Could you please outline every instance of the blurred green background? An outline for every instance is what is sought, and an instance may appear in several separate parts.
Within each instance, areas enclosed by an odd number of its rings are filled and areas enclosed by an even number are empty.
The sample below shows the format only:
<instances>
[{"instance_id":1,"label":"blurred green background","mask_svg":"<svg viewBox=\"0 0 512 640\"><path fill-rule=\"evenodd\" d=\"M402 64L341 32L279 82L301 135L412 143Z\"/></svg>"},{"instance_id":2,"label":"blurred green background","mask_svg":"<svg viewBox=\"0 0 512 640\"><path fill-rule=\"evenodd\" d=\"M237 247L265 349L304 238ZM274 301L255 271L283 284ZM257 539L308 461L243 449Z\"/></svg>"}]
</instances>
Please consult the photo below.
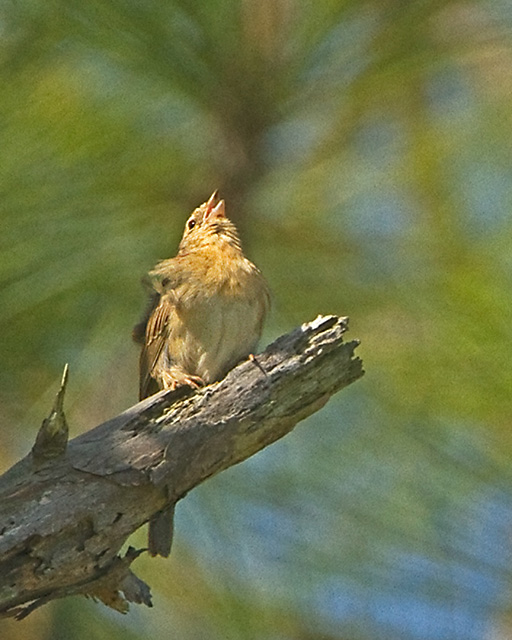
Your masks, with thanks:
<instances>
[{"instance_id":1,"label":"blurred green background","mask_svg":"<svg viewBox=\"0 0 512 640\"><path fill-rule=\"evenodd\" d=\"M262 269L273 289L274 307L262 344L321 313L348 315L368 374L283 440L198 488L178 506L176 543L170 560L140 558L134 568L153 587L155 608L132 607L126 617L78 597L48 605L20 623L0 622L3 640L155 639L204 640L492 640L512 637L512 472L512 367L512 3L508 0L175 0L24 0L0 3L0 470L4 470L28 451L57 390L64 362L71 364L66 408L73 436L133 405L137 394L137 351L129 335L145 304L140 278L157 260L174 255L187 214L219 187L241 232L247 253ZM144 530L135 534L133 544L145 545Z\"/></svg>"}]
</instances>

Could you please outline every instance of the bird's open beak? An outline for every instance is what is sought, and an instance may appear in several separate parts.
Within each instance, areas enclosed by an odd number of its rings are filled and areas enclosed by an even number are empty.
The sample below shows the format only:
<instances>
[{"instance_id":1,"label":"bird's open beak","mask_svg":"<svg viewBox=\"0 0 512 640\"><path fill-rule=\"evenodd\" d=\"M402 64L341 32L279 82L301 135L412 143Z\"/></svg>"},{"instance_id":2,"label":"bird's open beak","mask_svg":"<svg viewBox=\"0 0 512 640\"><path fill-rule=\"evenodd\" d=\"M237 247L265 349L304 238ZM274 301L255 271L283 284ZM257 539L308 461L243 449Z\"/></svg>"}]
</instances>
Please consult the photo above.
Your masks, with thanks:
<instances>
[{"instance_id":1,"label":"bird's open beak","mask_svg":"<svg viewBox=\"0 0 512 640\"><path fill-rule=\"evenodd\" d=\"M218 203L219 201L219 195L218 190L215 190L205 204L206 213L208 216Z\"/></svg>"},{"instance_id":2,"label":"bird's open beak","mask_svg":"<svg viewBox=\"0 0 512 640\"><path fill-rule=\"evenodd\" d=\"M225 204L223 199L219 201L219 197L218 190L216 190L209 199L206 204L205 219L218 218L225 218Z\"/></svg>"},{"instance_id":3,"label":"bird's open beak","mask_svg":"<svg viewBox=\"0 0 512 640\"><path fill-rule=\"evenodd\" d=\"M225 218L225 204L224 200L220 200L216 206L212 209L210 214L206 217L213 218Z\"/></svg>"}]
</instances>

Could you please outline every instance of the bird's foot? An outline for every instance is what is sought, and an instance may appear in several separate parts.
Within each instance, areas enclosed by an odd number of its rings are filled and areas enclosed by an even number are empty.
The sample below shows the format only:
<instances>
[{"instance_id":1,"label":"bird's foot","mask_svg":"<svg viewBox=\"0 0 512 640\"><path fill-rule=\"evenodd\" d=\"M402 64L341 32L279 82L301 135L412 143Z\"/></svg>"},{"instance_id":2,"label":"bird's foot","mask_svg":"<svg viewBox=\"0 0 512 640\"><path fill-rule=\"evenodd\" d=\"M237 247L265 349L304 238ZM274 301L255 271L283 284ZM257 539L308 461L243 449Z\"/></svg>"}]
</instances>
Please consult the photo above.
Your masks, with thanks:
<instances>
[{"instance_id":1,"label":"bird's foot","mask_svg":"<svg viewBox=\"0 0 512 640\"><path fill-rule=\"evenodd\" d=\"M167 372L163 372L161 376L162 387L167 390L174 390L182 386L188 386L197 389L204 385L204 381L201 377L187 374L183 372L175 370Z\"/></svg>"}]
</instances>

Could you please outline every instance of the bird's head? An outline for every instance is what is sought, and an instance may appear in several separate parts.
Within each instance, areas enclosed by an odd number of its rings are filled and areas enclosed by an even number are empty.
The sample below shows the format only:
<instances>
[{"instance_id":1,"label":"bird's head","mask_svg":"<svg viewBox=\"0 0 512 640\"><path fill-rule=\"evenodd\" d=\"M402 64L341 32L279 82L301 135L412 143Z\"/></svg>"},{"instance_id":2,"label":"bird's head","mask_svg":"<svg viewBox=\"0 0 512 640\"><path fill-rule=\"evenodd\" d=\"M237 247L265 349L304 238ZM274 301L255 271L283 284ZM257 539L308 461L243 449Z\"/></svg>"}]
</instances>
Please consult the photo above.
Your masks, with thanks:
<instances>
[{"instance_id":1,"label":"bird's head","mask_svg":"<svg viewBox=\"0 0 512 640\"><path fill-rule=\"evenodd\" d=\"M225 216L225 204L224 200L220 199L217 189L210 197L208 201L196 208L187 220L179 249L180 254L217 242L227 242L235 248L241 250L240 240L235 225Z\"/></svg>"}]
</instances>

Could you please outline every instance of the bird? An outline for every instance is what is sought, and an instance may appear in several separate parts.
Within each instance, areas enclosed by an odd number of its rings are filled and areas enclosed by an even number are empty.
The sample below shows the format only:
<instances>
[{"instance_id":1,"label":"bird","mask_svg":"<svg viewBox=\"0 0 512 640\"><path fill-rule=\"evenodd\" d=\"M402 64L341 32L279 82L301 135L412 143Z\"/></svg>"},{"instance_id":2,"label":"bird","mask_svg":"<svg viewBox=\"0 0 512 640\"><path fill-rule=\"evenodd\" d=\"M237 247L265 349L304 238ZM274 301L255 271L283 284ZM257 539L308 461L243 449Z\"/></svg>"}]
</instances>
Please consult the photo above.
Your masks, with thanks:
<instances>
[{"instance_id":1,"label":"bird","mask_svg":"<svg viewBox=\"0 0 512 640\"><path fill-rule=\"evenodd\" d=\"M270 294L268 285L260 270L244 255L238 231L226 214L224 201L215 190L208 200L195 209L186 222L176 257L160 261L149 273L146 281L150 289L149 303L142 321L133 328L133 339L142 345L139 363L139 399L143 399L163 389L174 389L186 385L195 389L222 379L236 364L253 354L261 335L264 321L270 306ZM153 555L169 556L175 505L169 505L150 519L148 551Z\"/></svg>"}]
</instances>

